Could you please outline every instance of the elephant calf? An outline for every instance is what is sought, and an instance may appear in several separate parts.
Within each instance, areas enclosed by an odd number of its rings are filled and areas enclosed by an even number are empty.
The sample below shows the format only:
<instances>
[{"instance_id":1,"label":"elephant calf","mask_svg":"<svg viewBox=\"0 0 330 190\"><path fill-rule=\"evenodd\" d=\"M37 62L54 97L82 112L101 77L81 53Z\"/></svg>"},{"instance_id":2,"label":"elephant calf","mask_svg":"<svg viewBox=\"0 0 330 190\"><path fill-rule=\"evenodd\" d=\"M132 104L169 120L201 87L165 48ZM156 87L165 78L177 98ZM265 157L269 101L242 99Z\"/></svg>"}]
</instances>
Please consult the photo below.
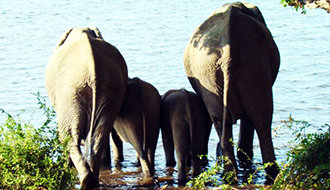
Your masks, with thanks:
<instances>
[{"instance_id":1,"label":"elephant calf","mask_svg":"<svg viewBox=\"0 0 330 190\"><path fill-rule=\"evenodd\" d=\"M198 155L206 155L208 151L208 141L212 124L211 120L201 98L197 95L184 89L178 90L171 90L165 93L162 97L161 126L164 148L166 159L166 166L175 166L174 151L175 147L178 161L178 176L179 184L184 184L186 181L186 159L191 157L193 163L192 176L195 177L201 172L201 161Z\"/></svg>"},{"instance_id":2,"label":"elephant calf","mask_svg":"<svg viewBox=\"0 0 330 190\"><path fill-rule=\"evenodd\" d=\"M134 79L129 79L126 93L122 107L118 114L114 124L115 131L112 132L112 138L117 133L120 138L113 138L114 144L114 148L113 146L115 160L123 160L122 140L130 143L135 149L139 158L145 177L154 176L154 158L160 127L160 109L161 99L157 89L150 84L138 78L132 78ZM104 156L104 157L108 157L104 160L110 160L110 146Z\"/></svg>"},{"instance_id":3,"label":"elephant calf","mask_svg":"<svg viewBox=\"0 0 330 190\"><path fill-rule=\"evenodd\" d=\"M104 41L98 28L74 28L66 32L59 41L48 64L45 76L46 87L50 100L54 106L57 114L58 129L61 140L68 136L72 136L69 143L70 157L78 172L82 189L91 189L98 186L98 181L101 155L106 145L105 141L108 137L114 122L115 118L121 107L125 93L128 79L126 63L119 51L112 45ZM80 146L82 140L86 140L85 148L87 152L91 153L89 162L82 155Z\"/></svg>"}]
</instances>

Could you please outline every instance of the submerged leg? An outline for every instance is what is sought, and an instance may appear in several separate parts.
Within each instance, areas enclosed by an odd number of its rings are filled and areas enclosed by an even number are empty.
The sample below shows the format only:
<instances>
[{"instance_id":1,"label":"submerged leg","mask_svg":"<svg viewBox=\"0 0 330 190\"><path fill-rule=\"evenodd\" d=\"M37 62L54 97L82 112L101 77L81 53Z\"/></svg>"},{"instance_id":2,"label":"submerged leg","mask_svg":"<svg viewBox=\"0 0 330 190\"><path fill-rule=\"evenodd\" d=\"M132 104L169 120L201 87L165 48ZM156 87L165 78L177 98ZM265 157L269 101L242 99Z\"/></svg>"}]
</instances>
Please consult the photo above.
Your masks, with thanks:
<instances>
[{"instance_id":1,"label":"submerged leg","mask_svg":"<svg viewBox=\"0 0 330 190\"><path fill-rule=\"evenodd\" d=\"M264 164L269 163L270 163L270 166L265 169L266 171L267 176L266 177L266 183L269 184L273 183L273 182L278 174L279 172L279 167L275 161L276 160L275 156L274 147L272 142L271 133L271 129L268 125L267 127L257 127L257 132L259 139L259 140L263 161Z\"/></svg>"},{"instance_id":2,"label":"submerged leg","mask_svg":"<svg viewBox=\"0 0 330 190\"><path fill-rule=\"evenodd\" d=\"M119 136L118 135L114 128L113 128L111 133L111 137L113 146L113 150L114 156L115 165L120 165L120 162L124 161L123 150L123 143Z\"/></svg>"},{"instance_id":3,"label":"submerged leg","mask_svg":"<svg viewBox=\"0 0 330 190\"><path fill-rule=\"evenodd\" d=\"M223 129L221 146L223 151L223 155L225 156L225 172L234 172L234 175L231 175L230 179L228 181L236 180L237 173L238 169L237 170L237 165L234 153L233 142L232 125L232 121L228 108L225 108L224 111L224 116Z\"/></svg>"},{"instance_id":4,"label":"submerged leg","mask_svg":"<svg viewBox=\"0 0 330 190\"><path fill-rule=\"evenodd\" d=\"M101 157L101 166L106 168L111 167L111 158L110 143L109 136L106 140L107 143L106 143L104 151Z\"/></svg>"},{"instance_id":5,"label":"submerged leg","mask_svg":"<svg viewBox=\"0 0 330 190\"><path fill-rule=\"evenodd\" d=\"M239 160L240 166L245 167L243 168L249 167L252 165L253 153L253 144L254 130L254 126L252 122L247 119L241 119L240 128L239 138L238 143L237 156Z\"/></svg>"}]
</instances>

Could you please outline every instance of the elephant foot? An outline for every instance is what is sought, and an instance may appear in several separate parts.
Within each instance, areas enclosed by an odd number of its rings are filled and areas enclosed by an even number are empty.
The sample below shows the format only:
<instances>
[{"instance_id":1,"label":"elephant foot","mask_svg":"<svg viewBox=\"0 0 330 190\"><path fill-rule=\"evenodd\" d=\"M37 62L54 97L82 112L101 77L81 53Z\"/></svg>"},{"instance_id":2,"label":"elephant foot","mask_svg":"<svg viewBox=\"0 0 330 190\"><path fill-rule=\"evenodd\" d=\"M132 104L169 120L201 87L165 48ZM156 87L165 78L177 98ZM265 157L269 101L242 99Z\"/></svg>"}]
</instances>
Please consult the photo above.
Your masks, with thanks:
<instances>
[{"instance_id":1,"label":"elephant foot","mask_svg":"<svg viewBox=\"0 0 330 190\"><path fill-rule=\"evenodd\" d=\"M107 159L101 159L101 162L100 166L106 168L111 167L111 160Z\"/></svg>"},{"instance_id":2,"label":"elephant foot","mask_svg":"<svg viewBox=\"0 0 330 190\"><path fill-rule=\"evenodd\" d=\"M219 160L219 156L220 157L223 155L221 146L221 142L219 141L216 148L216 154L217 160Z\"/></svg>"},{"instance_id":3,"label":"elephant foot","mask_svg":"<svg viewBox=\"0 0 330 190\"><path fill-rule=\"evenodd\" d=\"M91 172L85 172L81 177L81 183L80 181L81 189L88 190L95 188L100 186L97 179L95 179L95 178Z\"/></svg>"},{"instance_id":4,"label":"elephant foot","mask_svg":"<svg viewBox=\"0 0 330 190\"><path fill-rule=\"evenodd\" d=\"M175 167L176 163L177 162L173 159L169 160L166 160L166 166L169 167Z\"/></svg>"},{"instance_id":5,"label":"elephant foot","mask_svg":"<svg viewBox=\"0 0 330 190\"><path fill-rule=\"evenodd\" d=\"M139 159L137 159L136 162L135 162L132 164L136 167L141 167L141 164Z\"/></svg>"},{"instance_id":6,"label":"elephant foot","mask_svg":"<svg viewBox=\"0 0 330 190\"><path fill-rule=\"evenodd\" d=\"M154 185L156 185L159 189L161 187L159 182L158 177L154 177L152 178Z\"/></svg>"},{"instance_id":7,"label":"elephant foot","mask_svg":"<svg viewBox=\"0 0 330 190\"><path fill-rule=\"evenodd\" d=\"M279 173L280 169L276 162L274 163L273 163L269 166L266 168L265 169L267 176L266 174L266 179L265 183L266 185L270 185L274 183L274 181Z\"/></svg>"},{"instance_id":8,"label":"elephant foot","mask_svg":"<svg viewBox=\"0 0 330 190\"><path fill-rule=\"evenodd\" d=\"M163 170L167 175L168 176L173 176L173 174L175 171L174 167L170 167L172 166L168 167L168 166Z\"/></svg>"},{"instance_id":9,"label":"elephant foot","mask_svg":"<svg viewBox=\"0 0 330 190\"><path fill-rule=\"evenodd\" d=\"M74 168L75 167L73 162L71 158L72 157L69 157L68 162L68 164L70 168Z\"/></svg>"},{"instance_id":10,"label":"elephant foot","mask_svg":"<svg viewBox=\"0 0 330 190\"><path fill-rule=\"evenodd\" d=\"M186 179L178 179L178 186L185 186L187 181Z\"/></svg>"},{"instance_id":11,"label":"elephant foot","mask_svg":"<svg viewBox=\"0 0 330 190\"><path fill-rule=\"evenodd\" d=\"M115 162L115 168L119 170L120 170L124 167L122 163L120 162Z\"/></svg>"},{"instance_id":12,"label":"elephant foot","mask_svg":"<svg viewBox=\"0 0 330 190\"><path fill-rule=\"evenodd\" d=\"M238 158L238 164L240 168L247 169L251 169L253 164L252 160L250 159L242 159Z\"/></svg>"},{"instance_id":13,"label":"elephant foot","mask_svg":"<svg viewBox=\"0 0 330 190\"><path fill-rule=\"evenodd\" d=\"M115 161L118 162L123 162L124 161L124 157L123 156L119 156L115 158Z\"/></svg>"},{"instance_id":14,"label":"elephant foot","mask_svg":"<svg viewBox=\"0 0 330 190\"><path fill-rule=\"evenodd\" d=\"M201 160L201 166L203 167L207 167L208 165L208 159L205 155L205 157L203 156Z\"/></svg>"},{"instance_id":15,"label":"elephant foot","mask_svg":"<svg viewBox=\"0 0 330 190\"><path fill-rule=\"evenodd\" d=\"M239 165L241 168L248 169L252 167L253 161L252 163L253 156L253 152L251 153L247 153L242 150L238 151L237 152L237 156Z\"/></svg>"},{"instance_id":16,"label":"elephant foot","mask_svg":"<svg viewBox=\"0 0 330 190\"><path fill-rule=\"evenodd\" d=\"M233 171L224 171L224 173L222 175L222 179L224 184L237 185L239 181L237 177L237 176L236 172L232 170Z\"/></svg>"}]
</instances>

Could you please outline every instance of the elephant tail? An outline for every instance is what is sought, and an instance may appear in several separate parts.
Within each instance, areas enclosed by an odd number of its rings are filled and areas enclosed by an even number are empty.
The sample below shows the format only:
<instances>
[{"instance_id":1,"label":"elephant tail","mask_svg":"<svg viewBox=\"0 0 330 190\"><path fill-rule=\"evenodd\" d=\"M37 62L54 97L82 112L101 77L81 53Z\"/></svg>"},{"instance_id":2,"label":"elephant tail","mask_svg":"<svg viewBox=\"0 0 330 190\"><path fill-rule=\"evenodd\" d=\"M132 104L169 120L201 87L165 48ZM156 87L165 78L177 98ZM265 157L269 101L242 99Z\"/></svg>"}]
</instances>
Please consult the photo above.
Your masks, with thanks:
<instances>
[{"instance_id":1,"label":"elephant tail","mask_svg":"<svg viewBox=\"0 0 330 190\"><path fill-rule=\"evenodd\" d=\"M192 115L193 109L190 94L190 92L189 92L183 88L180 91L183 93L185 98L184 98L186 102L185 101L186 108L186 112L187 116L186 121L189 125L189 131L191 146L192 148L192 144L194 141L193 131L194 121L194 115Z\"/></svg>"},{"instance_id":2,"label":"elephant tail","mask_svg":"<svg viewBox=\"0 0 330 190\"><path fill-rule=\"evenodd\" d=\"M141 92L140 91L141 95L142 110L143 120L143 148L147 153L147 137L148 123L149 119L147 118L148 116L146 112L145 97L143 92L141 83L139 83Z\"/></svg>"},{"instance_id":3,"label":"elephant tail","mask_svg":"<svg viewBox=\"0 0 330 190\"><path fill-rule=\"evenodd\" d=\"M95 123L97 119L97 94L96 89L95 87L91 87L92 95L92 109L90 115L90 123L88 135L85 141L85 156L94 154L93 150L92 138L95 128Z\"/></svg>"},{"instance_id":4,"label":"elephant tail","mask_svg":"<svg viewBox=\"0 0 330 190\"><path fill-rule=\"evenodd\" d=\"M135 80L137 84L137 89L139 90L137 96L140 96L141 104L141 109L142 119L143 129L142 127L143 133L143 150L147 152L147 138L148 122L149 120L146 108L146 104L145 100L146 100L145 94L146 90L142 88L144 87L141 80L138 78L136 77L132 79Z\"/></svg>"}]
</instances>

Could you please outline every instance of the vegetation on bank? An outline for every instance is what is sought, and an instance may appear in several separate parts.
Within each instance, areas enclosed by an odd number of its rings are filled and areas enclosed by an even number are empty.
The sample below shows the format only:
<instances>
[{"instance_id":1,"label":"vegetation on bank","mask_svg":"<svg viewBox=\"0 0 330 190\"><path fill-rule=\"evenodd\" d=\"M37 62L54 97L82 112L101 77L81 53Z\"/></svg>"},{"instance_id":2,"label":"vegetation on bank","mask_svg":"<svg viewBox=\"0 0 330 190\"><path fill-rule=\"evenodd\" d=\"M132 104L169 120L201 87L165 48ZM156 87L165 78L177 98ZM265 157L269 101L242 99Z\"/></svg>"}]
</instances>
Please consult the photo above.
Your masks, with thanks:
<instances>
[{"instance_id":1,"label":"vegetation on bank","mask_svg":"<svg viewBox=\"0 0 330 190\"><path fill-rule=\"evenodd\" d=\"M0 189L38 189L42 190L65 189L73 189L76 178L76 172L74 168L69 167L68 162L68 156L69 154L65 147L68 141L66 139L65 143L60 143L56 127L50 127L49 125L55 116L55 112L52 108L46 107L45 100L37 93L40 109L43 110L46 117L47 118L43 125L37 128L28 123L24 122L18 116L14 117L0 108L0 112L1 118L6 117L5 123L0 123Z\"/></svg>"},{"instance_id":2,"label":"vegetation on bank","mask_svg":"<svg viewBox=\"0 0 330 190\"><path fill-rule=\"evenodd\" d=\"M274 189L298 189L296 190L305 189L330 189L330 126L327 124L318 128L318 133L306 133L306 129L311 127L316 128L307 122L295 120L291 117L289 118L285 123L289 128L294 129L294 133L296 137L292 142L295 146L291 148L287 155L287 163L283 164L281 172L275 181L274 185L271 187Z\"/></svg>"}]
</instances>

